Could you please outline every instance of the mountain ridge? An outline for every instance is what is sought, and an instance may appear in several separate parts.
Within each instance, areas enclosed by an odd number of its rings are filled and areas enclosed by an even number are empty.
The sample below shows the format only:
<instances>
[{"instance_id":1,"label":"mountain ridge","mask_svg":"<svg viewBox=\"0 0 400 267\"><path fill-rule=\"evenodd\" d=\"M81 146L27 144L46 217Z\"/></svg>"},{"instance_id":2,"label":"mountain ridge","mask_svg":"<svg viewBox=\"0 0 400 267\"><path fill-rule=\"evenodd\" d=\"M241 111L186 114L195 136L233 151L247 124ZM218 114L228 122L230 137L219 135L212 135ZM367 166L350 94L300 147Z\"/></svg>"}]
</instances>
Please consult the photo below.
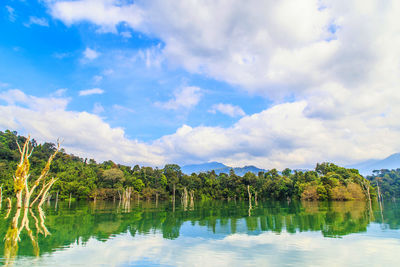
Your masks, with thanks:
<instances>
[{"instance_id":1,"label":"mountain ridge","mask_svg":"<svg viewBox=\"0 0 400 267\"><path fill-rule=\"evenodd\" d=\"M232 168L236 174L242 176L247 172L251 172L255 174L258 174L258 172L264 172L268 171L268 170L256 167L257 166L250 165L242 167L234 167L228 166L222 163L216 162L209 162L205 163L197 164L186 165L182 167L181 168L182 172L189 175L192 173L197 173L206 172L214 170L216 174L225 173L229 173Z\"/></svg>"},{"instance_id":2,"label":"mountain ridge","mask_svg":"<svg viewBox=\"0 0 400 267\"><path fill-rule=\"evenodd\" d=\"M371 159L355 164L347 166L345 167L350 168L354 168L359 170L360 174L365 175L372 175L372 171L374 170L389 169L395 169L400 168L400 153L394 153L383 159Z\"/></svg>"}]
</instances>

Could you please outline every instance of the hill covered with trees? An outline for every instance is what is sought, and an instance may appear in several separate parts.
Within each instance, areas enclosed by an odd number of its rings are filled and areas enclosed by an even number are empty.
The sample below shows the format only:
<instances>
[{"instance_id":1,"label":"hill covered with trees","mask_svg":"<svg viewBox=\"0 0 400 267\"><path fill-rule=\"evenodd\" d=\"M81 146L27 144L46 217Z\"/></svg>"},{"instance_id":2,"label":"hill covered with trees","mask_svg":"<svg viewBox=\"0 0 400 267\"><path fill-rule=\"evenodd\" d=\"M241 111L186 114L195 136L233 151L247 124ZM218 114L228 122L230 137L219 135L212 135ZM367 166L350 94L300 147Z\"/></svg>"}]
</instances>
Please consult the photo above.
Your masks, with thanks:
<instances>
[{"instance_id":1,"label":"hill covered with trees","mask_svg":"<svg viewBox=\"0 0 400 267\"><path fill-rule=\"evenodd\" d=\"M366 178L372 182L370 183L379 188L379 192L384 199L396 199L400 198L400 170L398 167L397 169L393 169L391 170L387 169L375 170L373 171L373 175L369 176Z\"/></svg>"},{"instance_id":2,"label":"hill covered with trees","mask_svg":"<svg viewBox=\"0 0 400 267\"><path fill-rule=\"evenodd\" d=\"M53 197L57 192L60 199L72 197L78 199L111 199L121 197L121 193L129 187L133 192L132 197L137 197L151 199L155 198L166 199L175 196L189 195L195 199L243 199L247 198L262 199L286 199L291 198L309 200L340 200L367 199L375 194L374 188L370 186L369 181L362 177L356 169L347 169L331 163L318 163L314 171L293 171L287 168L280 173L275 169L256 174L249 172L241 176L235 174L234 170L224 173L217 174L213 171L209 172L189 175L184 174L179 166L175 164L166 164L163 169L148 167L118 165L111 160L99 163L92 159L84 159L67 153L61 149L54 159L50 169L49 176L58 178L51 190ZM5 133L0 130L0 183L3 189L3 195L8 196L13 195L13 177L19 158L17 142L21 143L25 142L26 138L6 129ZM51 143L38 144L33 138L32 143L34 150L30 159L32 176L37 176L45 165L48 158L56 149L55 144Z\"/></svg>"}]
</instances>

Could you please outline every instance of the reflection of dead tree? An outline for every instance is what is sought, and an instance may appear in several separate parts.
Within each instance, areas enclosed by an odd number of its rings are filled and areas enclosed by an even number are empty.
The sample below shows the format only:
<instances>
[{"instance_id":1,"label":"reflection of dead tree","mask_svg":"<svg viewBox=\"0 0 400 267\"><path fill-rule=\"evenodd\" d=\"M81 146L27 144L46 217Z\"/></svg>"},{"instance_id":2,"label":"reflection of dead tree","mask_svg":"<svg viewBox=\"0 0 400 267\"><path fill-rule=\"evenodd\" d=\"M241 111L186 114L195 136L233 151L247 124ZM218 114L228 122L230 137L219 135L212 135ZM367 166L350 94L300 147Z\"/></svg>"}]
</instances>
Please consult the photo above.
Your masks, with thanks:
<instances>
[{"instance_id":1,"label":"reflection of dead tree","mask_svg":"<svg viewBox=\"0 0 400 267\"><path fill-rule=\"evenodd\" d=\"M131 187L127 187L129 188L123 189L122 194L122 200L124 201L128 201L128 200L130 201L132 193L133 193L133 188Z\"/></svg>"},{"instance_id":2,"label":"reflection of dead tree","mask_svg":"<svg viewBox=\"0 0 400 267\"><path fill-rule=\"evenodd\" d=\"M185 211L187 209L188 201L188 192L185 186L184 189L184 191L183 189L181 200Z\"/></svg>"},{"instance_id":3,"label":"reflection of dead tree","mask_svg":"<svg viewBox=\"0 0 400 267\"><path fill-rule=\"evenodd\" d=\"M6 260L6 265L10 264L17 254L19 248L18 243L20 240L20 236L23 230L26 229L28 235L31 240L33 251L36 256L39 256L39 252L40 252L38 240L34 236L33 232L29 225L29 214L33 217L35 221L36 235L43 234L45 237L50 234L45 225L45 216L43 211L40 206L38 209L39 213L40 223L32 210L28 208L24 208L23 217L19 225L19 220L21 213L22 209L17 209L10 226L6 234L4 239L5 243L4 252L4 257Z\"/></svg>"},{"instance_id":4,"label":"reflection of dead tree","mask_svg":"<svg viewBox=\"0 0 400 267\"><path fill-rule=\"evenodd\" d=\"M3 184L0 188L0 210L2 206L2 190Z\"/></svg>"},{"instance_id":5,"label":"reflection of dead tree","mask_svg":"<svg viewBox=\"0 0 400 267\"><path fill-rule=\"evenodd\" d=\"M48 235L50 235L50 233L45 225L45 215L41 207L39 207L38 210L39 211L40 225L41 226L45 237Z\"/></svg>"},{"instance_id":6,"label":"reflection of dead tree","mask_svg":"<svg viewBox=\"0 0 400 267\"><path fill-rule=\"evenodd\" d=\"M17 143L21 157L14 176L14 188L16 193L17 203L17 207L18 209L22 207L22 199L24 195L24 207L26 208L30 207L41 197L41 201L39 202L39 206L43 205L44 200L47 196L47 194L51 187L57 179L52 178L51 180L46 182L45 179L49 173L50 167L52 161L56 155L60 147L60 142L58 141L56 150L49 158L39 177L34 181L30 190L28 184L28 179L30 176L30 165L29 158L32 154L33 150L30 146L30 137L29 135L23 146L23 148ZM35 190L42 182L42 188L37 196L34 201L30 205L30 200Z\"/></svg>"},{"instance_id":7,"label":"reflection of dead tree","mask_svg":"<svg viewBox=\"0 0 400 267\"><path fill-rule=\"evenodd\" d=\"M190 204L191 210L194 210L194 190L191 190L189 194L190 194Z\"/></svg>"},{"instance_id":8,"label":"reflection of dead tree","mask_svg":"<svg viewBox=\"0 0 400 267\"><path fill-rule=\"evenodd\" d=\"M5 264L6 266L14 259L17 254L18 250L18 241L20 240L19 235L19 229L18 225L21 209L17 209L16 213L12 220L11 224L5 236L4 241L4 258L6 259Z\"/></svg>"},{"instance_id":9,"label":"reflection of dead tree","mask_svg":"<svg viewBox=\"0 0 400 267\"><path fill-rule=\"evenodd\" d=\"M372 214L372 203L370 193L370 184L368 180L364 179L363 178L361 185L365 195L369 201L369 206L370 214Z\"/></svg>"},{"instance_id":10,"label":"reflection of dead tree","mask_svg":"<svg viewBox=\"0 0 400 267\"><path fill-rule=\"evenodd\" d=\"M9 207L7 211L7 213L5 217L3 218L6 219L9 217L9 216L11 212L11 207Z\"/></svg>"},{"instance_id":11,"label":"reflection of dead tree","mask_svg":"<svg viewBox=\"0 0 400 267\"><path fill-rule=\"evenodd\" d=\"M118 192L120 200L120 203L122 199L122 204L125 211L126 212L130 212L130 206L131 198L132 194L134 191L132 187L129 187L125 189L122 189L122 195L119 190Z\"/></svg>"}]
</instances>

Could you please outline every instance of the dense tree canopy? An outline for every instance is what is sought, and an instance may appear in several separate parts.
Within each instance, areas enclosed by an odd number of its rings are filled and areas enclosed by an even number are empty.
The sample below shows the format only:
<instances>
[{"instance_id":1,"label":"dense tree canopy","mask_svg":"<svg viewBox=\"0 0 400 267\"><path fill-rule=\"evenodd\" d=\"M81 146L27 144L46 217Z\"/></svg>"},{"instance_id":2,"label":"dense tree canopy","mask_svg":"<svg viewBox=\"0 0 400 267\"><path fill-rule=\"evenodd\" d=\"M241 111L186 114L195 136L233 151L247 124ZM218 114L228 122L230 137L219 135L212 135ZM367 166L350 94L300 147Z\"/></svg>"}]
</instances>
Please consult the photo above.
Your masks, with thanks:
<instances>
[{"instance_id":1,"label":"dense tree canopy","mask_svg":"<svg viewBox=\"0 0 400 267\"><path fill-rule=\"evenodd\" d=\"M84 159L67 153L62 149L52 163L49 176L58 178L52 189L53 196L58 191L60 199L71 196L78 199L91 198L113 198L119 196L119 192L129 187L134 191L133 197L156 198L154 197L167 198L174 195L174 191L178 198L186 190L193 193L194 197L198 199L241 199L248 198L248 187L252 196L262 199L285 199L292 198L310 200L337 200L366 199L369 192L374 194L375 190L369 186L369 182L361 176L356 169L347 169L331 163L318 163L314 171L301 171L286 169L280 173L275 169L255 174L249 172L242 177L235 174L233 170L217 175L214 171L203 173L187 175L182 173L181 168L175 164L168 164L162 169L136 166L132 167L117 164L111 161L99 163L92 159ZM13 192L12 177L15 171L19 155L16 142L24 142L26 138L8 130L0 133L0 182L3 186L3 193L10 196ZM31 159L31 169L32 175L38 175L49 157L55 150L55 145L51 143L38 144L35 140L32 140L33 152ZM385 194L392 194L392 191L384 190ZM393 177L385 173L383 177Z\"/></svg>"},{"instance_id":2,"label":"dense tree canopy","mask_svg":"<svg viewBox=\"0 0 400 267\"><path fill-rule=\"evenodd\" d=\"M383 198L387 199L394 198L400 198L400 168L397 169L393 170L391 170L385 169L373 171L373 175L372 176L368 176L367 179L371 181L372 185L379 186L379 190L382 197Z\"/></svg>"}]
</instances>

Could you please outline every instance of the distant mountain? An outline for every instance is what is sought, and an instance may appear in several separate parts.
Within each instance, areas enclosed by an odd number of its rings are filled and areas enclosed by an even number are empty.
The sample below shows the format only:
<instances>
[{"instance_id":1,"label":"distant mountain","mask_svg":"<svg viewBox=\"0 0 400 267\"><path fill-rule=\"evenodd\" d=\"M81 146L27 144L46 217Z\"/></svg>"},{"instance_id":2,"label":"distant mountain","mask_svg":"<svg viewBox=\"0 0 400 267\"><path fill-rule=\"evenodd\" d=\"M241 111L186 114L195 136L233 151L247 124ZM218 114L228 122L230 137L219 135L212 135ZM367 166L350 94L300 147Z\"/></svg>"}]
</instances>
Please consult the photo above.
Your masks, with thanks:
<instances>
[{"instance_id":1,"label":"distant mountain","mask_svg":"<svg viewBox=\"0 0 400 267\"><path fill-rule=\"evenodd\" d=\"M208 171L219 169L227 168L228 166L218 162L208 162L210 163L194 164L190 165L186 165L181 168L182 172L189 175L193 173L207 172Z\"/></svg>"},{"instance_id":2,"label":"distant mountain","mask_svg":"<svg viewBox=\"0 0 400 267\"><path fill-rule=\"evenodd\" d=\"M220 169L215 170L216 174L225 173L229 174L230 170L233 169L236 175L242 176L248 172L251 172L257 175L260 172L267 172L268 170L258 168L254 166L246 166L242 167L237 167L231 168L233 167L228 167Z\"/></svg>"},{"instance_id":3,"label":"distant mountain","mask_svg":"<svg viewBox=\"0 0 400 267\"><path fill-rule=\"evenodd\" d=\"M390 169L395 169L400 168L400 153L395 153L386 158L381 160L373 159L349 166L346 167L351 168L353 168L358 169L361 174L364 175L371 175L373 170Z\"/></svg>"},{"instance_id":4,"label":"distant mountain","mask_svg":"<svg viewBox=\"0 0 400 267\"><path fill-rule=\"evenodd\" d=\"M182 172L189 175L192 173L195 173L206 172L214 170L216 174L225 173L229 173L232 168L235 172L235 174L242 176L246 173L249 172L253 172L254 174L258 174L258 172L262 171L266 172L268 170L258 168L254 166L236 167L230 167L218 162L209 162L209 163L186 165L181 168Z\"/></svg>"}]
</instances>

